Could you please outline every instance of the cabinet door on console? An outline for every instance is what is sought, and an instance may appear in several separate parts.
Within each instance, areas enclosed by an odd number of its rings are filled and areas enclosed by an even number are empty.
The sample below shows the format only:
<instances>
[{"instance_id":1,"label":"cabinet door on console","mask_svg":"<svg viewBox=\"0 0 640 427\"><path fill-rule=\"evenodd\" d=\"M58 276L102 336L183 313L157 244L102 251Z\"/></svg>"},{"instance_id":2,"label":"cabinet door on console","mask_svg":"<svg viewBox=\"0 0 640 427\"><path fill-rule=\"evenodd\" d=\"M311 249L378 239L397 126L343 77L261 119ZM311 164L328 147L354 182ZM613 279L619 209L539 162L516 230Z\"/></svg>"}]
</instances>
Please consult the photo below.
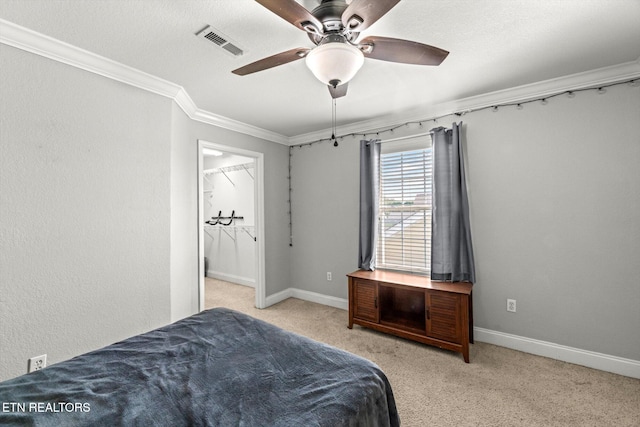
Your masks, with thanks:
<instances>
[{"instance_id":1,"label":"cabinet door on console","mask_svg":"<svg viewBox=\"0 0 640 427\"><path fill-rule=\"evenodd\" d=\"M462 343L461 300L461 295L448 292L426 290L427 320L427 336L459 344Z\"/></svg>"},{"instance_id":2,"label":"cabinet door on console","mask_svg":"<svg viewBox=\"0 0 640 427\"><path fill-rule=\"evenodd\" d=\"M368 281L362 281L356 279L354 285L354 317L357 318L374 322L379 322L378 297L378 287L377 283Z\"/></svg>"}]
</instances>

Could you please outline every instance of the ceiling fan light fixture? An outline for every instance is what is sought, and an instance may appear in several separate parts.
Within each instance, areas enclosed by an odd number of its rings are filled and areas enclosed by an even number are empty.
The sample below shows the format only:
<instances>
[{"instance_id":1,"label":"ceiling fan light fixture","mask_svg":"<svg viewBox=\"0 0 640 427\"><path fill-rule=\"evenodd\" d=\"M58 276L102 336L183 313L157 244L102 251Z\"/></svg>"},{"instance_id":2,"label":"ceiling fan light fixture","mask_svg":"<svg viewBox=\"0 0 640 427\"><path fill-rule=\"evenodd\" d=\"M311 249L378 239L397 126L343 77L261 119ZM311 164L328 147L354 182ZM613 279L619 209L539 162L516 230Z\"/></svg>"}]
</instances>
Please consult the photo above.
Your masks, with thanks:
<instances>
[{"instance_id":1,"label":"ceiling fan light fixture","mask_svg":"<svg viewBox=\"0 0 640 427\"><path fill-rule=\"evenodd\" d=\"M336 86L336 80L339 85L344 84L351 80L363 65L364 61L364 55L360 49L347 43L335 42L329 42L318 46L309 52L306 57L306 64L318 80L327 85Z\"/></svg>"}]
</instances>

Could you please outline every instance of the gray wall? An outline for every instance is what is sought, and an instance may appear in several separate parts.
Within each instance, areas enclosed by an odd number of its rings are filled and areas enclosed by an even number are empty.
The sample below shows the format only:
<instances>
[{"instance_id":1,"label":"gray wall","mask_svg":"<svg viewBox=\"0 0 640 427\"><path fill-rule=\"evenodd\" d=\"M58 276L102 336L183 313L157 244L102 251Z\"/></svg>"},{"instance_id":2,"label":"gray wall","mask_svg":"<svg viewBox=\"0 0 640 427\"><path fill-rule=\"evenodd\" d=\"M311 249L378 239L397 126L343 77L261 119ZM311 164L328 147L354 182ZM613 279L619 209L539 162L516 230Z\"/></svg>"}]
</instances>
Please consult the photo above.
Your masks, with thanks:
<instances>
[{"instance_id":1,"label":"gray wall","mask_svg":"<svg viewBox=\"0 0 640 427\"><path fill-rule=\"evenodd\" d=\"M513 107L475 112L464 116L472 229L476 260L477 282L474 288L474 326L492 330L640 361L640 308L640 287L636 276L640 250L640 98L638 89L624 85L609 88L606 93L584 92L571 99L563 96L551 99L547 105L527 104L521 111ZM291 265L291 286L341 298L347 298L346 274L357 268L358 213L358 140L347 137L337 149L328 143L293 149L293 200L294 248ZM506 313L506 298L517 299L517 313ZM326 271L333 271L334 282L326 281Z\"/></svg>"},{"instance_id":2,"label":"gray wall","mask_svg":"<svg viewBox=\"0 0 640 427\"><path fill-rule=\"evenodd\" d=\"M196 140L188 140L188 129L190 120L176 104L172 101L171 130L171 194L170 263L171 322L188 316L198 311L198 246L197 205L198 201L197 186L197 164L198 148Z\"/></svg>"},{"instance_id":3,"label":"gray wall","mask_svg":"<svg viewBox=\"0 0 640 427\"><path fill-rule=\"evenodd\" d=\"M289 288L289 254L288 250L287 181L288 147L192 120L173 102L171 122L171 256L171 321L191 315L198 311L198 294L197 235L198 231L197 216L197 171L198 139L257 152L264 153L265 241L265 290L267 296Z\"/></svg>"},{"instance_id":4,"label":"gray wall","mask_svg":"<svg viewBox=\"0 0 640 427\"><path fill-rule=\"evenodd\" d=\"M256 152L264 153L264 187L265 221L265 288L267 297L290 287L289 280L288 213L288 186L287 179L288 157L288 147L256 138L186 119L182 128L180 138L188 144L196 144L197 152L197 139ZM194 176L198 175L194 169Z\"/></svg>"},{"instance_id":5,"label":"gray wall","mask_svg":"<svg viewBox=\"0 0 640 427\"><path fill-rule=\"evenodd\" d=\"M50 364L167 323L170 319L169 267L170 253L170 129L171 100L3 45L0 57L0 331L0 380L26 373L27 358L46 353Z\"/></svg>"},{"instance_id":6,"label":"gray wall","mask_svg":"<svg viewBox=\"0 0 640 427\"><path fill-rule=\"evenodd\" d=\"M550 100L548 105L528 104L523 110L503 109L496 113L485 111L466 116L467 132L471 218L477 266L478 283L475 289L474 306L477 325L489 329L640 361L640 285L636 275L640 256L640 94L637 88L623 85L609 88L605 94L579 93L572 99L563 96ZM505 298L517 299L517 314L506 313Z\"/></svg>"},{"instance_id":7,"label":"gray wall","mask_svg":"<svg viewBox=\"0 0 640 427\"><path fill-rule=\"evenodd\" d=\"M203 139L265 153L266 295L288 288L287 147L193 121L169 99L29 53L2 45L0 68L0 381L25 373L29 357L47 353L49 365L195 313L198 309L197 230L197 139Z\"/></svg>"},{"instance_id":8,"label":"gray wall","mask_svg":"<svg viewBox=\"0 0 640 427\"><path fill-rule=\"evenodd\" d=\"M348 137L336 148L329 142L299 147L292 147L292 179L293 245L291 252L291 284L295 288L346 299L348 295L345 275L358 269L359 174L359 140ZM332 272L332 281L327 281L327 272Z\"/></svg>"}]
</instances>

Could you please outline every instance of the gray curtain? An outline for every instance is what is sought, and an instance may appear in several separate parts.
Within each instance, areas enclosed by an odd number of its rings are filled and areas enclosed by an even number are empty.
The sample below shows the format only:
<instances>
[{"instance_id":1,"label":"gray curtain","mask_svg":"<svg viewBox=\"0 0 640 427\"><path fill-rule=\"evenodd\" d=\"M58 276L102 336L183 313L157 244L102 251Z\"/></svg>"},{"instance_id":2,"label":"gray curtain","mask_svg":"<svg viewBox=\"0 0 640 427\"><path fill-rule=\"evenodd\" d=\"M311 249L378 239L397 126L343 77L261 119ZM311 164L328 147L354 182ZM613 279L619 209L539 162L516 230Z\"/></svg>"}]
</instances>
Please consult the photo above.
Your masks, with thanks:
<instances>
[{"instance_id":1,"label":"gray curtain","mask_svg":"<svg viewBox=\"0 0 640 427\"><path fill-rule=\"evenodd\" d=\"M469 209L465 177L463 150L460 135L462 123L458 124L454 123L452 129L438 128L432 129L433 135L433 202L432 227L431 279L442 281L462 281L475 282L475 271L469 217Z\"/></svg>"},{"instance_id":2,"label":"gray curtain","mask_svg":"<svg viewBox=\"0 0 640 427\"><path fill-rule=\"evenodd\" d=\"M360 140L360 208L359 231L359 254L358 267L363 270L373 271L375 267L378 222L379 188L380 140Z\"/></svg>"}]
</instances>

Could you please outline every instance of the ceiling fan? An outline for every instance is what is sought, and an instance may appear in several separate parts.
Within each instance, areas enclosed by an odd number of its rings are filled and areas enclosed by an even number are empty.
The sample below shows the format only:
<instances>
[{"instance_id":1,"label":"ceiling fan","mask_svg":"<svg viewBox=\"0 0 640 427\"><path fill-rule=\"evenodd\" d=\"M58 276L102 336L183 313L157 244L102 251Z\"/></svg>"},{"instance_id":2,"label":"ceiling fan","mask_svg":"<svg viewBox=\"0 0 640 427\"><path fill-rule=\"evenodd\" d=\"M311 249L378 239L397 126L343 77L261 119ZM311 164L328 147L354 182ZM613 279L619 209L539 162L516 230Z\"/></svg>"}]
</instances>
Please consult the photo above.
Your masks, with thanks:
<instances>
[{"instance_id":1,"label":"ceiling fan","mask_svg":"<svg viewBox=\"0 0 640 427\"><path fill-rule=\"evenodd\" d=\"M261 5L305 32L316 47L312 48L295 48L257 61L232 71L235 74L243 76L305 58L307 65L318 79L328 86L331 95L334 99L346 95L348 81L353 78L364 62L364 58L368 58L392 62L422 65L439 65L447 56L449 52L438 48L412 41L376 36L368 36L357 42L359 34L391 10L401 0L352 0L349 4L344 0L322 0L320 4L310 12L294 0L255 0Z\"/></svg>"}]
</instances>

